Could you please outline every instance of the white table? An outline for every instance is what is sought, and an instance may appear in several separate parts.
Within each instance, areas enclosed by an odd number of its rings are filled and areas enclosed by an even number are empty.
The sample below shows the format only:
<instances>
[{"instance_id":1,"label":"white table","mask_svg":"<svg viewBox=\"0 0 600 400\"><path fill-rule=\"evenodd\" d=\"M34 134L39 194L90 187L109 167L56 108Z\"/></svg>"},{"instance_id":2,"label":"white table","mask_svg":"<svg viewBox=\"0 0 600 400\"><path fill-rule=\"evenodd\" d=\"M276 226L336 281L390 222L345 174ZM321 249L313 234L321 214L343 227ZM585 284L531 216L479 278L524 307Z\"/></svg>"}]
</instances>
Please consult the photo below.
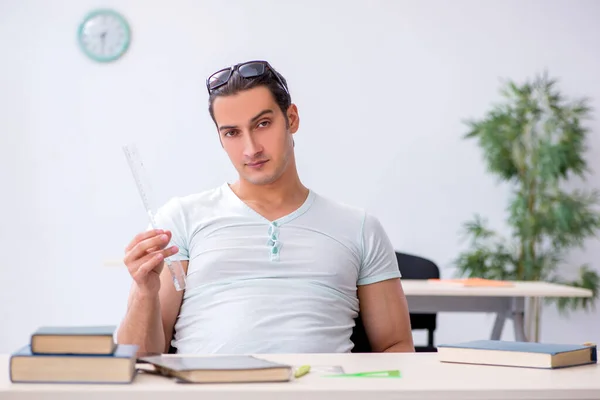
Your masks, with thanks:
<instances>
[{"instance_id":1,"label":"white table","mask_svg":"<svg viewBox=\"0 0 600 400\"><path fill-rule=\"evenodd\" d=\"M525 308L525 300L529 298L535 301L549 297L592 297L591 290L544 282L513 282L513 286L507 287L466 287L452 283L432 282L425 280L418 280L404 279L402 283L407 299L410 312L417 313L460 312L485 312L496 313L496 319L491 334L491 339L500 339L506 318L512 318L514 323L515 339L519 341L527 341L524 324Z\"/></svg>"},{"instance_id":2,"label":"white table","mask_svg":"<svg viewBox=\"0 0 600 400\"><path fill-rule=\"evenodd\" d=\"M8 380L8 359L6 355L0 355L0 399L5 400L99 400L103 399L116 400L300 400L308 399L326 400L366 400L374 397L378 400L399 399L439 400L470 399L520 399L600 399L600 364L553 370L453 364L440 363L437 359L437 353L364 353L360 354L284 355L257 355L264 358L295 365L341 365L346 373L395 369L401 370L402 378L326 378L317 373L312 373L291 382L266 384L179 384L160 376L139 374L131 385L19 384L11 384Z\"/></svg>"}]
</instances>

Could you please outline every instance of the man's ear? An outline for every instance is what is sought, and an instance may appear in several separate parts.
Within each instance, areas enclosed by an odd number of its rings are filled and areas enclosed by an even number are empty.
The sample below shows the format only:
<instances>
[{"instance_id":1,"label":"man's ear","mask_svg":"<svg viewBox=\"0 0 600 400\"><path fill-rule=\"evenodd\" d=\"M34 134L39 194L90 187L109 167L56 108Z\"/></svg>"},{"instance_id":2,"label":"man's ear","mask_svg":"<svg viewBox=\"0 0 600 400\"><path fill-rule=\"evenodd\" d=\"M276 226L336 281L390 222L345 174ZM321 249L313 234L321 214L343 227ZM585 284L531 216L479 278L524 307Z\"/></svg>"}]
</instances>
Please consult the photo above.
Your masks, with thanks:
<instances>
[{"instance_id":1,"label":"man's ear","mask_svg":"<svg viewBox=\"0 0 600 400\"><path fill-rule=\"evenodd\" d=\"M294 134L298 131L300 122L299 117L297 106L295 104L291 104L287 111L287 115L290 133Z\"/></svg>"}]
</instances>

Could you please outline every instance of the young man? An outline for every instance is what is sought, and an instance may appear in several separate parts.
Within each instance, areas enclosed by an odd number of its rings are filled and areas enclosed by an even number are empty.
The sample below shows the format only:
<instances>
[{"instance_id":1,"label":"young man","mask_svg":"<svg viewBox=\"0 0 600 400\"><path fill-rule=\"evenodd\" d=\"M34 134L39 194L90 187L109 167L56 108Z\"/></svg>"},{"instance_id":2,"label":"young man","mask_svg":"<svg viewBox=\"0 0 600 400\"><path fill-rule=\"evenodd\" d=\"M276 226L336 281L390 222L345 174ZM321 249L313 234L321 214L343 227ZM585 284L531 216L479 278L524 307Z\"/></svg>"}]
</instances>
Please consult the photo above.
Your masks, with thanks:
<instances>
[{"instance_id":1,"label":"young man","mask_svg":"<svg viewBox=\"0 0 600 400\"><path fill-rule=\"evenodd\" d=\"M170 200L159 212L158 220L164 231L151 230L138 234L127 247L124 260L133 279L126 315L117 333L118 343L138 343L141 352L166 352L172 346L180 353L296 353L349 352L353 347L350 337L359 311L373 351L414 352L408 311L394 249L378 220L362 210L326 199L303 185L296 170L293 136L299 129L299 111L291 100L285 79L265 61L251 61L218 71L207 79L210 114L216 126L221 144L239 174L239 180L204 192ZM163 259L170 256L181 260L187 275L187 288L183 291L176 291L168 269L163 267Z\"/></svg>"}]
</instances>

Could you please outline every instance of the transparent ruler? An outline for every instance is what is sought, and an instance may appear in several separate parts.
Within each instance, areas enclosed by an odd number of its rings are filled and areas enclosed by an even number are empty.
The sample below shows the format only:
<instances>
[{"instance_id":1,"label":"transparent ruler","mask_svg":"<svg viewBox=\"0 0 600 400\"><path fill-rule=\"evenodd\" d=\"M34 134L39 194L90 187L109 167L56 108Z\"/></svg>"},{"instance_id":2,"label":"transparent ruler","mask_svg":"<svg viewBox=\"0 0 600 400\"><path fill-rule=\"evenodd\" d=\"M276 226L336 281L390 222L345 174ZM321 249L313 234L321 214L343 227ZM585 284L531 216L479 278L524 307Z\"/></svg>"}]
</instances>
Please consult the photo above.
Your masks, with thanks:
<instances>
[{"instance_id":1,"label":"transparent ruler","mask_svg":"<svg viewBox=\"0 0 600 400\"><path fill-rule=\"evenodd\" d=\"M132 143L122 147L125 154L140 196L149 218L150 223L153 229L161 229L157 225L155 217L156 213L156 209L151 194L151 189L145 174L145 170L136 145ZM176 290L179 291L184 290L186 286L185 272L179 260L171 260L170 257L165 259L166 264L171 274Z\"/></svg>"}]
</instances>

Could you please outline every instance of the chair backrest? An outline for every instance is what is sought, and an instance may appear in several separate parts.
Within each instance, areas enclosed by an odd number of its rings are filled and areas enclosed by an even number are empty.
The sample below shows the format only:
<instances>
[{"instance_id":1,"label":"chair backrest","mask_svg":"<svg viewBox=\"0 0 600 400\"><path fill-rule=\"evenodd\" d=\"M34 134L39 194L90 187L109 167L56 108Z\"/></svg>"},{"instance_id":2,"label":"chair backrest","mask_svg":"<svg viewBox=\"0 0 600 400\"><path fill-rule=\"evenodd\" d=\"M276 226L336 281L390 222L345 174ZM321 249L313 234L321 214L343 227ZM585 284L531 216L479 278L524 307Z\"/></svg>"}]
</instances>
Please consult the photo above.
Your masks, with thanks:
<instances>
[{"instance_id":1,"label":"chair backrest","mask_svg":"<svg viewBox=\"0 0 600 400\"><path fill-rule=\"evenodd\" d=\"M414 255L404 253L396 252L398 263L403 279L440 279L440 272L438 266L430 260ZM428 330L428 346L433 347L433 333L437 327L437 315L434 313L410 313L411 330Z\"/></svg>"},{"instance_id":2,"label":"chair backrest","mask_svg":"<svg viewBox=\"0 0 600 400\"><path fill-rule=\"evenodd\" d=\"M440 272L438 266L433 262L422 257L404 253L396 252L396 256L399 269L402 275L402 279L435 279L440 278ZM355 325L351 337L354 347L352 351L356 353L371 352L371 347L363 324L360 315L355 320ZM436 314L416 314L410 313L411 329L426 329L431 332L436 329L437 318Z\"/></svg>"},{"instance_id":3,"label":"chair backrest","mask_svg":"<svg viewBox=\"0 0 600 400\"><path fill-rule=\"evenodd\" d=\"M401 274L403 279L440 279L440 272L438 266L430 260L414 255L404 253L396 252L396 256Z\"/></svg>"}]
</instances>

